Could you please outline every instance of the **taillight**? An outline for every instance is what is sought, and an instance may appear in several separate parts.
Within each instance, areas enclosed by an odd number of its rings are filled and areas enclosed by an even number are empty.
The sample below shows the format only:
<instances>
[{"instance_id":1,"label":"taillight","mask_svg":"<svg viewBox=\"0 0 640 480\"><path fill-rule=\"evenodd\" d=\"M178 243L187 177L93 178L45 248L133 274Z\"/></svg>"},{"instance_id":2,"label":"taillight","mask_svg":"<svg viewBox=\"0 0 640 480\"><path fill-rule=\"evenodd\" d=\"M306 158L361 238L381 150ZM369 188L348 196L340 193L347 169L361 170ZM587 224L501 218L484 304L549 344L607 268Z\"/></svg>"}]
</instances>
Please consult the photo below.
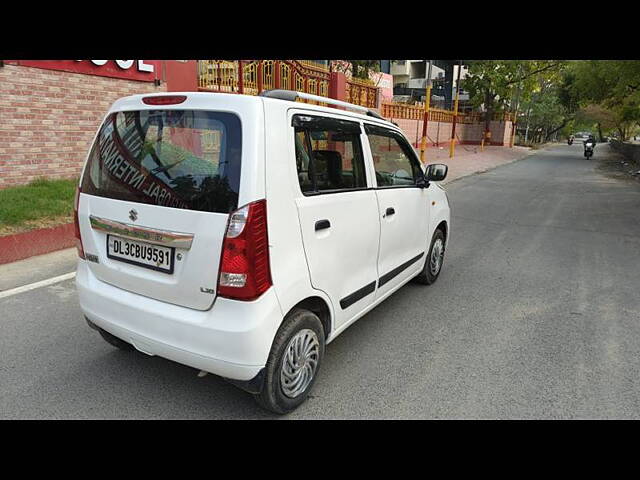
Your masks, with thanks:
<instances>
[{"instance_id":1,"label":"taillight","mask_svg":"<svg viewBox=\"0 0 640 480\"><path fill-rule=\"evenodd\" d=\"M184 95L162 95L160 96L155 96L145 97L142 99L143 103L150 105L166 105L179 104L184 102L188 98Z\"/></svg>"},{"instance_id":2,"label":"taillight","mask_svg":"<svg viewBox=\"0 0 640 480\"><path fill-rule=\"evenodd\" d=\"M261 200L249 204L237 210L230 215L222 248L218 284L218 294L223 297L246 301L256 299L272 285L270 272L266 212L266 200Z\"/></svg>"},{"instance_id":3,"label":"taillight","mask_svg":"<svg viewBox=\"0 0 640 480\"><path fill-rule=\"evenodd\" d=\"M82 242L80 233L78 213L80 193L81 193L79 185L76 189L74 204L74 214L75 240L78 255L81 259L85 259L85 256Z\"/></svg>"}]
</instances>

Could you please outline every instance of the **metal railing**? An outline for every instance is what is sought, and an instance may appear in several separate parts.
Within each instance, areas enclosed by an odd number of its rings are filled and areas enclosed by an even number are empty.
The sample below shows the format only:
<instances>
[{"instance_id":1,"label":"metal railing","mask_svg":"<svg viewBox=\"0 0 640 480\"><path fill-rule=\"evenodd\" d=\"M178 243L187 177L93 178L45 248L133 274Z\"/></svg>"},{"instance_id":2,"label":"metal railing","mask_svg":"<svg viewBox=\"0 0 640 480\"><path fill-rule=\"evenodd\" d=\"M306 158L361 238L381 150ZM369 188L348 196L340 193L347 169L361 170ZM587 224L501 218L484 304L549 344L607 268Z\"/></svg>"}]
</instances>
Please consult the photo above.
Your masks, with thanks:
<instances>
[{"instance_id":1,"label":"metal railing","mask_svg":"<svg viewBox=\"0 0 640 480\"><path fill-rule=\"evenodd\" d=\"M394 119L399 119L424 120L424 105L420 104L413 105L409 104L395 103L386 102L382 104L382 115L387 118ZM453 123L454 111L433 108L429 109L429 118L432 121L445 122ZM486 115L482 112L466 112L468 113L458 112L456 122L459 123L480 123L484 121ZM511 112L495 112L491 118L496 121L512 121L513 115Z\"/></svg>"},{"instance_id":2,"label":"metal railing","mask_svg":"<svg viewBox=\"0 0 640 480\"><path fill-rule=\"evenodd\" d=\"M249 94L256 95L265 90L278 89L292 90L322 96L329 97L331 74L327 65L314 60L198 60L198 80L199 90L206 91ZM377 108L378 96L378 88L371 82L353 78L347 80L345 90L346 102L355 104L369 108ZM319 103L315 101L306 100L310 103Z\"/></svg>"},{"instance_id":3,"label":"metal railing","mask_svg":"<svg viewBox=\"0 0 640 480\"><path fill-rule=\"evenodd\" d=\"M198 60L199 84L199 90L208 91L257 95L264 90L280 89L293 90L328 97L329 93L330 73L327 66L314 61L282 60Z\"/></svg>"},{"instance_id":4,"label":"metal railing","mask_svg":"<svg viewBox=\"0 0 640 480\"><path fill-rule=\"evenodd\" d=\"M378 88L373 83L373 82L355 78L351 78L346 81L345 93L347 102L371 108L377 108L378 96Z\"/></svg>"},{"instance_id":5,"label":"metal railing","mask_svg":"<svg viewBox=\"0 0 640 480\"><path fill-rule=\"evenodd\" d=\"M305 66L323 71L328 73L329 72L329 68L326 64L319 62L315 60L298 60L298 62Z\"/></svg>"},{"instance_id":6,"label":"metal railing","mask_svg":"<svg viewBox=\"0 0 640 480\"><path fill-rule=\"evenodd\" d=\"M393 103L382 103L382 115L387 118L396 119L401 119L424 120L424 105L416 105ZM429 113L429 119L433 121L446 122L453 122L454 113L452 111L430 108ZM458 114L458 121L460 122L464 116L463 114Z\"/></svg>"}]
</instances>

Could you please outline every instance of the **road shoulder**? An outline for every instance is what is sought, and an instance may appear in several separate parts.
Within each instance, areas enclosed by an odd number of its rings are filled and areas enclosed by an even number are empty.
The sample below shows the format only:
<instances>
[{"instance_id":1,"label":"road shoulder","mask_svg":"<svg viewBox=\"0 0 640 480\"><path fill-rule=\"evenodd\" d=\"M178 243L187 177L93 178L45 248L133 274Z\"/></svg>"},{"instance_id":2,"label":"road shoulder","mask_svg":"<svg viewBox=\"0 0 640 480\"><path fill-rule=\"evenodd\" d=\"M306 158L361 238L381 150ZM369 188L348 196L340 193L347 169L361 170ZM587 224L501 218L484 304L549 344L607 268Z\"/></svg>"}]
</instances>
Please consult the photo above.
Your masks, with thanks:
<instances>
[{"instance_id":1,"label":"road shoulder","mask_svg":"<svg viewBox=\"0 0 640 480\"><path fill-rule=\"evenodd\" d=\"M609 177L640 184L640 165L624 156L621 152L616 152L610 145L603 145L592 158L597 161L596 169L600 172Z\"/></svg>"},{"instance_id":2,"label":"road shoulder","mask_svg":"<svg viewBox=\"0 0 640 480\"><path fill-rule=\"evenodd\" d=\"M77 264L77 255L75 247L29 258L8 264L0 265L0 292L8 290L62 275L75 271Z\"/></svg>"}]
</instances>

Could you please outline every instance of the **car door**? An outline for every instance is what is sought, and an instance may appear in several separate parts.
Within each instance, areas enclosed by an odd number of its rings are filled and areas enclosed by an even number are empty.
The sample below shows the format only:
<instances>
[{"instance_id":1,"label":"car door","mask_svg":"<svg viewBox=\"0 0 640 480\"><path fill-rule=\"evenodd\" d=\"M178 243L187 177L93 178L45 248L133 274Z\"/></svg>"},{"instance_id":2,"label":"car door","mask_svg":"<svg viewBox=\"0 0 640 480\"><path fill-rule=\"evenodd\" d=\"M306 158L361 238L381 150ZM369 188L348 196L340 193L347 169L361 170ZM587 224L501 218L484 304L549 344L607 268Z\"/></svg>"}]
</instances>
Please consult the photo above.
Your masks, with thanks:
<instances>
[{"instance_id":1,"label":"car door","mask_svg":"<svg viewBox=\"0 0 640 480\"><path fill-rule=\"evenodd\" d=\"M359 122L328 116L297 114L292 116L292 136L295 141L296 165L300 189L296 202L306 258L313 287L323 291L331 298L334 312L335 328L339 328L370 305L374 301L377 278L377 260L380 225L376 195L366 171L362 142L364 135Z\"/></svg>"},{"instance_id":2,"label":"car door","mask_svg":"<svg viewBox=\"0 0 640 480\"><path fill-rule=\"evenodd\" d=\"M376 195L381 226L378 265L379 280L376 298L380 298L420 270L429 245L428 233L429 217L429 189L418 187L417 182L422 176L421 164L412 147L400 133L392 129L370 124L365 124L368 141L368 150L375 174Z\"/></svg>"}]
</instances>

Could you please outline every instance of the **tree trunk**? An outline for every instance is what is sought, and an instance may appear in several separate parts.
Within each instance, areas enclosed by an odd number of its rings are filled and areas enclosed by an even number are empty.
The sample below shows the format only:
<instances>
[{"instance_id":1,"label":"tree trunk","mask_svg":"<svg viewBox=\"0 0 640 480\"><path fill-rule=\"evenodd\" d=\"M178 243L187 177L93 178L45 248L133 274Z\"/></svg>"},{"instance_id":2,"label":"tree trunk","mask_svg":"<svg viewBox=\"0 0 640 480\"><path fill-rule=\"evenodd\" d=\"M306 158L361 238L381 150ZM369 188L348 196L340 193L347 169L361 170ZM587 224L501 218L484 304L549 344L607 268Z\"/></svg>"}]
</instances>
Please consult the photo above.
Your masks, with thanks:
<instances>
[{"instance_id":1,"label":"tree trunk","mask_svg":"<svg viewBox=\"0 0 640 480\"><path fill-rule=\"evenodd\" d=\"M601 123L598 123L597 125L599 137L599 142L601 143L603 142L603 138L601 126Z\"/></svg>"},{"instance_id":2,"label":"tree trunk","mask_svg":"<svg viewBox=\"0 0 640 480\"><path fill-rule=\"evenodd\" d=\"M626 129L620 126L618 126L617 129L620 135L620 141L626 141Z\"/></svg>"},{"instance_id":3,"label":"tree trunk","mask_svg":"<svg viewBox=\"0 0 640 480\"><path fill-rule=\"evenodd\" d=\"M557 132L563 128L565 127L568 122L566 119L565 119L562 124L558 127L550 131L547 135L546 140L548 140L550 136Z\"/></svg>"}]
</instances>

